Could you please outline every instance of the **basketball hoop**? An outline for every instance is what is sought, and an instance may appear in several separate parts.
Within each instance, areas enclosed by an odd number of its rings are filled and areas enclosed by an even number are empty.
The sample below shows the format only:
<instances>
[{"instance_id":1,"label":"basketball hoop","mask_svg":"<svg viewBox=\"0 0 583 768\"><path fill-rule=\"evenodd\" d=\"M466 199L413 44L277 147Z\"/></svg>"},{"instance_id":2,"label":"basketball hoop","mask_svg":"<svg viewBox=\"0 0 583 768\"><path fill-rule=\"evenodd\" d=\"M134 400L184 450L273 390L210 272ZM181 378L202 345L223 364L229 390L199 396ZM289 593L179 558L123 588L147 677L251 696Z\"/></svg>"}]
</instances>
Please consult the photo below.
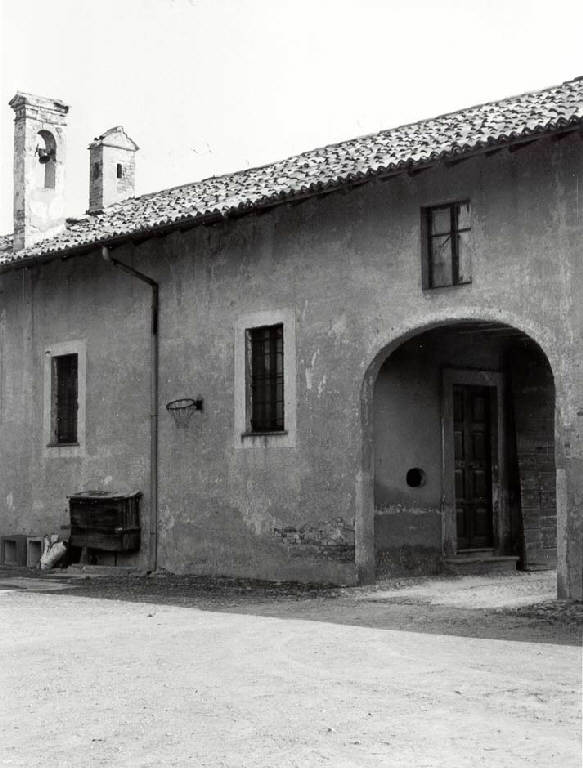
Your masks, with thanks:
<instances>
[{"instance_id":1,"label":"basketball hoop","mask_svg":"<svg viewBox=\"0 0 583 768\"><path fill-rule=\"evenodd\" d=\"M182 398L170 402L166 404L167 411L172 415L176 427L183 429L187 428L194 411L202 411L202 399L197 400L190 398Z\"/></svg>"}]
</instances>

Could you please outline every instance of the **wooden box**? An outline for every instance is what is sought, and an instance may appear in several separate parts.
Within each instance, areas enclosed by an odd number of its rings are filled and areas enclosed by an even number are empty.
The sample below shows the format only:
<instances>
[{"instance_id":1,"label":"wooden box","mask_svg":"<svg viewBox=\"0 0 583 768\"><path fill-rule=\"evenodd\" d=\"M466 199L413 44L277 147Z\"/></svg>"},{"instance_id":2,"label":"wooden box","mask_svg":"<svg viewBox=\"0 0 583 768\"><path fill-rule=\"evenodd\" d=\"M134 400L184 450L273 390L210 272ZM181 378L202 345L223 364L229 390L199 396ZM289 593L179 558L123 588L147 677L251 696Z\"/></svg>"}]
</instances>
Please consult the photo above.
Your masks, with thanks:
<instances>
[{"instance_id":1,"label":"wooden box","mask_svg":"<svg viewBox=\"0 0 583 768\"><path fill-rule=\"evenodd\" d=\"M0 542L0 564L4 566L13 566L26 567L27 563L27 539L26 535L17 534L19 535L5 536L1 537Z\"/></svg>"},{"instance_id":2,"label":"wooden box","mask_svg":"<svg viewBox=\"0 0 583 768\"><path fill-rule=\"evenodd\" d=\"M140 526L139 503L142 493L119 494L88 491L69 496L69 505L71 525L70 545L74 546L114 552L138 551L140 547Z\"/></svg>"}]
</instances>

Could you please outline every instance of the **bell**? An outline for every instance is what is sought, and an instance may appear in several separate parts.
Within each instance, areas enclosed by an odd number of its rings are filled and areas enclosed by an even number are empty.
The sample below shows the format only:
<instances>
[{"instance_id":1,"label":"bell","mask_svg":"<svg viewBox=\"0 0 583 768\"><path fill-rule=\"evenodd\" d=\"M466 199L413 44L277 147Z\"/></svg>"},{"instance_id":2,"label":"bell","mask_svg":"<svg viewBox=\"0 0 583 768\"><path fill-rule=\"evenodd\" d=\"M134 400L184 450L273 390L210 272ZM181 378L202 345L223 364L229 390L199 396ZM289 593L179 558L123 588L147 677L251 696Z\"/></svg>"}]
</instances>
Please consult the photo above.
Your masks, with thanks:
<instances>
[{"instance_id":1,"label":"bell","mask_svg":"<svg viewBox=\"0 0 583 768\"><path fill-rule=\"evenodd\" d=\"M51 160L54 156L54 150L48 150L43 147L37 147L37 153L39 157L39 161L41 164L45 164Z\"/></svg>"}]
</instances>

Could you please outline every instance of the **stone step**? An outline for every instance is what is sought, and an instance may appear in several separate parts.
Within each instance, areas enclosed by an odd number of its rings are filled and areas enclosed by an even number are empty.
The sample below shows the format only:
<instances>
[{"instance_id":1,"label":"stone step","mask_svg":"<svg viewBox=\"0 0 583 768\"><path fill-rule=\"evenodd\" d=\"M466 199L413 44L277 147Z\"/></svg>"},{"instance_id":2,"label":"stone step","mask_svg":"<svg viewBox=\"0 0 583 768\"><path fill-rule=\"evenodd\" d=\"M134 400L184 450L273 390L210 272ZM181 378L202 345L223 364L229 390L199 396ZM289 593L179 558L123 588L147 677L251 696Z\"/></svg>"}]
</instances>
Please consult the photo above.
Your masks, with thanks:
<instances>
[{"instance_id":1,"label":"stone step","mask_svg":"<svg viewBox=\"0 0 583 768\"><path fill-rule=\"evenodd\" d=\"M540 562L528 562L525 566L524 570L531 572L539 572L543 571L556 570L556 559Z\"/></svg>"},{"instance_id":2,"label":"stone step","mask_svg":"<svg viewBox=\"0 0 583 768\"><path fill-rule=\"evenodd\" d=\"M76 563L69 565L67 570L71 575L76 574L81 574L89 576L130 576L139 573L141 570L135 567L120 566L93 565Z\"/></svg>"},{"instance_id":3,"label":"stone step","mask_svg":"<svg viewBox=\"0 0 583 768\"><path fill-rule=\"evenodd\" d=\"M516 567L519 557L514 555L510 556L498 555L493 554L492 551L474 551L470 552L466 552L451 556L445 559L445 563L446 567L449 571L459 575L497 573L510 573L516 571Z\"/></svg>"}]
</instances>

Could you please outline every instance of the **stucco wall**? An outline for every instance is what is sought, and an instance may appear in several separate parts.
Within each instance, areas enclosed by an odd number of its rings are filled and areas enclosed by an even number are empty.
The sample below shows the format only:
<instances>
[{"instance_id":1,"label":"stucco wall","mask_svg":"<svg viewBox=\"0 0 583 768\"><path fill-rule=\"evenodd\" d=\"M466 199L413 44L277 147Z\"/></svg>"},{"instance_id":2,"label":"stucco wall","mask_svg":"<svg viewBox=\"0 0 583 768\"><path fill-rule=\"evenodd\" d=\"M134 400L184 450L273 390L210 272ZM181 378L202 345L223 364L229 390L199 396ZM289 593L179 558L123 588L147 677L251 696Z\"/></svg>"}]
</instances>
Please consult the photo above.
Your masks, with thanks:
<instances>
[{"instance_id":1,"label":"stucco wall","mask_svg":"<svg viewBox=\"0 0 583 768\"><path fill-rule=\"evenodd\" d=\"M373 535L372 390L375 374L387 353L418 329L453 319L487 319L510 323L532 336L548 354L557 381L557 467L562 474L558 506L569 519L558 545L563 588L577 594L582 585L580 503L583 451L578 425L583 406L583 387L578 360L583 308L574 299L582 286L580 176L583 169L580 138L545 140L512 155L506 152L410 176L405 175L210 227L202 227L118 249L114 252L160 282L160 513L159 564L171 570L346 581L356 577L353 565L325 555L317 545L281 535L283 528L348 531L356 523L356 559L361 578L368 575L374 558ZM21 342L28 315L23 302L22 274L2 277L8 368L17 369L32 355L30 379L38 378L43 345L50 339L85 336L88 360L88 456L80 461L43 459L38 445L40 400L35 389L32 430L26 426L27 395L14 390L12 428L22 445L10 443L8 460L1 463L2 488L8 490L22 473L31 472L33 495L20 494L17 513L2 494L2 528L37 528L49 509L62 508L65 491L93 479L148 490L148 289L92 256L31 270L34 300L32 342ZM297 434L295 447L234 448L234 332L240 315L282 309L294 311L296 323ZM420 206L469 198L472 204L473 278L471 285L425 292L421 290ZM177 396L203 396L204 408L186 431L177 431L162 405Z\"/></svg>"},{"instance_id":2,"label":"stucco wall","mask_svg":"<svg viewBox=\"0 0 583 768\"><path fill-rule=\"evenodd\" d=\"M89 489L143 490L147 494L149 427L148 390L148 307L141 285L113 278L110 267L94 256L65 262L56 262L38 269L15 272L2 276L1 390L2 394L1 530L3 535L25 533L29 535L66 534L62 527L69 524L67 495ZM58 345L72 341L84 343L87 354L86 438L69 456L65 449L47 447L47 437L43 429L45 358Z\"/></svg>"}]
</instances>

